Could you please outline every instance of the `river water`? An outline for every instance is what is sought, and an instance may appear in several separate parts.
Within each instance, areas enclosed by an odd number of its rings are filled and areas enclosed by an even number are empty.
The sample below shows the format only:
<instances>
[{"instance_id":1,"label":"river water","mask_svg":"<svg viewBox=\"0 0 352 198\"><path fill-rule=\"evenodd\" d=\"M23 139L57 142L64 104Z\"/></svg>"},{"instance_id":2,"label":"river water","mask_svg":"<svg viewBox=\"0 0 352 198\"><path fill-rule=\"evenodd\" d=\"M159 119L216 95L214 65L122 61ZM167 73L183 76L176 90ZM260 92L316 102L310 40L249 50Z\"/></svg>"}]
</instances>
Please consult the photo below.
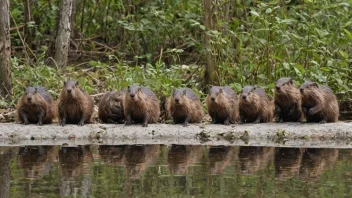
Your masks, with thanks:
<instances>
[{"instance_id":1,"label":"river water","mask_svg":"<svg viewBox=\"0 0 352 198\"><path fill-rule=\"evenodd\" d=\"M0 197L145 197L296 197L352 197L352 149L312 148L241 147L207 146L173 145L139 145L99 146L93 145L74 147L46 146L14 147L0 147Z\"/></svg>"}]
</instances>

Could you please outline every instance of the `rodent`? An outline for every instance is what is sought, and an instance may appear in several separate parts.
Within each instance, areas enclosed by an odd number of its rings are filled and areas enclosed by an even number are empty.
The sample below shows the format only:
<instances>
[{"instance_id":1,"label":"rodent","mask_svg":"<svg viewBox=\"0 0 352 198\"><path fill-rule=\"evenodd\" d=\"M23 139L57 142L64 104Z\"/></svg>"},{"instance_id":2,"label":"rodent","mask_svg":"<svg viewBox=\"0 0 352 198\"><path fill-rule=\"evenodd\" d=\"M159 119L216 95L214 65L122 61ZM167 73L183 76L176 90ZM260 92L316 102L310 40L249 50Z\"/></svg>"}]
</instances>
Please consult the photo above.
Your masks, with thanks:
<instances>
[{"instance_id":1,"label":"rodent","mask_svg":"<svg viewBox=\"0 0 352 198\"><path fill-rule=\"evenodd\" d=\"M306 122L317 122L321 123L332 122L338 122L339 110L338 103L336 97L333 92L329 87L317 84L316 82L307 81L301 85L300 90L301 95L302 99L302 110L306 117Z\"/></svg>"},{"instance_id":2,"label":"rodent","mask_svg":"<svg viewBox=\"0 0 352 198\"><path fill-rule=\"evenodd\" d=\"M210 90L210 92L206 99L207 106L210 117L211 116L212 120L212 124L221 123L225 124L223 125L228 125L233 124L239 121L238 102L238 98L236 93L228 86L222 86L224 87L216 86L212 86Z\"/></svg>"},{"instance_id":3,"label":"rodent","mask_svg":"<svg viewBox=\"0 0 352 198\"><path fill-rule=\"evenodd\" d=\"M149 89L145 87L141 87L136 85L128 86L127 91L125 95L124 107L125 121L125 125L131 125L133 120L134 123L142 123L142 127L147 127L149 123L156 123L160 116L160 105L158 100L155 94Z\"/></svg>"},{"instance_id":4,"label":"rodent","mask_svg":"<svg viewBox=\"0 0 352 198\"><path fill-rule=\"evenodd\" d=\"M263 89L253 86L245 86L242 91L239 102L240 122L242 124L250 122L253 122L254 124L262 122L263 123L272 121L274 110L273 104L270 100L266 93Z\"/></svg>"},{"instance_id":5,"label":"rodent","mask_svg":"<svg viewBox=\"0 0 352 198\"><path fill-rule=\"evenodd\" d=\"M113 124L122 123L124 120L124 113L123 104L125 97L126 92L122 90L116 90L118 91L113 91L105 93L101 99L99 103L98 114L100 119L105 123L115 123Z\"/></svg>"},{"instance_id":6,"label":"rodent","mask_svg":"<svg viewBox=\"0 0 352 198\"><path fill-rule=\"evenodd\" d=\"M92 97L82 88L80 88L77 81L66 81L62 90L59 97L58 107L60 123L63 126L68 123L71 124L78 124L80 127L86 123L92 123L93 110L94 106Z\"/></svg>"},{"instance_id":7,"label":"rodent","mask_svg":"<svg viewBox=\"0 0 352 198\"><path fill-rule=\"evenodd\" d=\"M189 123L200 123L204 115L204 110L201 102L199 98L192 89L188 88L182 88L174 91L172 95L169 100L167 109L169 113L168 114L173 118L173 122L176 124L181 123L184 125L182 126L188 126Z\"/></svg>"},{"instance_id":8,"label":"rodent","mask_svg":"<svg viewBox=\"0 0 352 198\"><path fill-rule=\"evenodd\" d=\"M38 87L29 87L25 88L25 94L19 100L17 105L17 109L18 117L21 122L26 125L30 123L35 123L38 125L47 124L52 123L52 121L56 116L56 109L55 104L51 96L44 87L36 86Z\"/></svg>"},{"instance_id":9,"label":"rodent","mask_svg":"<svg viewBox=\"0 0 352 198\"><path fill-rule=\"evenodd\" d=\"M301 97L299 89L296 88L291 78L283 77L285 78L281 78L276 82L274 94L274 101L275 105L276 121L279 122L292 122L303 121L303 115L301 107L301 103L302 103Z\"/></svg>"}]
</instances>

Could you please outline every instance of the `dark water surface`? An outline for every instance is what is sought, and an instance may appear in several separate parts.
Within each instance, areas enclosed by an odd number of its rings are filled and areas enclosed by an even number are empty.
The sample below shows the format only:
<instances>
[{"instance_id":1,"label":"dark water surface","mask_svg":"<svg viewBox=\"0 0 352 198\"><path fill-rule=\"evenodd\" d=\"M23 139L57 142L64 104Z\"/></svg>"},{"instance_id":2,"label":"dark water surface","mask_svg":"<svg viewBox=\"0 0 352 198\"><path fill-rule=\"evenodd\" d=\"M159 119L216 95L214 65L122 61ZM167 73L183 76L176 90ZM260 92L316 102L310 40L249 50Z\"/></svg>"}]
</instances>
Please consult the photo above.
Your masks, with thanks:
<instances>
[{"instance_id":1,"label":"dark water surface","mask_svg":"<svg viewBox=\"0 0 352 198\"><path fill-rule=\"evenodd\" d=\"M352 150L348 149L302 148L246 147L242 147L170 145L131 145L129 146L99 146L63 147L54 146L20 147L0 147L0 198L7 197L149 197L311 197L352 197Z\"/></svg>"}]
</instances>

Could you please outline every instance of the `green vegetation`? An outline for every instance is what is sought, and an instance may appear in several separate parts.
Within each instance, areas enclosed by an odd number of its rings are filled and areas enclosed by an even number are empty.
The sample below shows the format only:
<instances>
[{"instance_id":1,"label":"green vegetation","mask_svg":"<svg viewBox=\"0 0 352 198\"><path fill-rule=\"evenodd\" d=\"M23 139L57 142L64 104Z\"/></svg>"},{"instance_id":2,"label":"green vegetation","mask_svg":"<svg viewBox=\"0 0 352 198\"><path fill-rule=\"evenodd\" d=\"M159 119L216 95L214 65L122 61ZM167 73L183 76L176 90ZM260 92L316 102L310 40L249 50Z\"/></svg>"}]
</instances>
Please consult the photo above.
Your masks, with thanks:
<instances>
[{"instance_id":1,"label":"green vegetation","mask_svg":"<svg viewBox=\"0 0 352 198\"><path fill-rule=\"evenodd\" d=\"M72 37L69 66L60 70L46 65L51 60L58 12L58 0L39 0L34 2L31 21L26 22L23 14L24 10L23 1L13 0L10 6L13 19L11 23L12 30L11 39L13 50L12 66L13 74L14 98L18 98L22 93L23 87L31 85L45 85L56 97L65 79L78 79L91 95L100 93L106 90L119 89L135 83L150 87L160 96L170 94L173 89L186 86L198 89L201 96L208 85L202 84L204 71L205 58L207 50L204 41L205 36L209 37L210 50L217 68L217 85L231 85L236 91L240 91L242 85L255 84L265 87L270 94L275 82L279 77L290 76L299 84L306 80L310 80L329 85L341 99L352 97L352 11L351 0L339 0L301 1L264 0L266 1L234 0L212 1L217 10L213 15L214 29L207 28L203 20L204 10L199 1L193 0L153 1L138 0L134 1L112 0L99 1L91 0L77 1L74 32Z\"/></svg>"}]
</instances>

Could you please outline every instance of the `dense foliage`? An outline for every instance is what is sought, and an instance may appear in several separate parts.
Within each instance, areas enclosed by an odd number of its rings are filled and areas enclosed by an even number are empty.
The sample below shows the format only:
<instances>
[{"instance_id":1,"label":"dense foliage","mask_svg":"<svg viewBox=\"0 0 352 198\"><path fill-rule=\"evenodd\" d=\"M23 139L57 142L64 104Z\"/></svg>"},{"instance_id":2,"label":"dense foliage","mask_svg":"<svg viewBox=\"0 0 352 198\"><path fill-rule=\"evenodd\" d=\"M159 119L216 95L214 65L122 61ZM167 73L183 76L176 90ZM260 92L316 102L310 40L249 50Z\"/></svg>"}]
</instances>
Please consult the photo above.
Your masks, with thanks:
<instances>
[{"instance_id":1,"label":"dense foliage","mask_svg":"<svg viewBox=\"0 0 352 198\"><path fill-rule=\"evenodd\" d=\"M189 86L204 90L200 83L203 77L205 52L204 41L205 34L210 36L211 51L217 67L217 84L223 85L228 84L238 91L246 84L256 84L271 89L278 77L291 76L299 84L306 80L311 80L331 86L341 100L352 96L352 32L352 0L293 1L271 0L260 1L240 0L225 0L213 1L216 7L213 19L215 29L206 29L203 19L204 13L200 0L169 0L163 1L137 0L133 1L119 0L77 0L74 34L72 39L70 52L71 66L61 70L46 66L52 49L59 8L57 0L35 0L32 13L34 19L26 24L23 15L24 10L23 1L16 0L11 1L12 27L18 26L11 31L13 50L14 93L16 98L22 93L23 87L34 84L46 85L56 96L64 79L77 78L90 93L99 93L105 90L121 88L133 82L149 86L160 95L167 95L176 87ZM24 32L33 32L32 37Z\"/></svg>"}]
</instances>

